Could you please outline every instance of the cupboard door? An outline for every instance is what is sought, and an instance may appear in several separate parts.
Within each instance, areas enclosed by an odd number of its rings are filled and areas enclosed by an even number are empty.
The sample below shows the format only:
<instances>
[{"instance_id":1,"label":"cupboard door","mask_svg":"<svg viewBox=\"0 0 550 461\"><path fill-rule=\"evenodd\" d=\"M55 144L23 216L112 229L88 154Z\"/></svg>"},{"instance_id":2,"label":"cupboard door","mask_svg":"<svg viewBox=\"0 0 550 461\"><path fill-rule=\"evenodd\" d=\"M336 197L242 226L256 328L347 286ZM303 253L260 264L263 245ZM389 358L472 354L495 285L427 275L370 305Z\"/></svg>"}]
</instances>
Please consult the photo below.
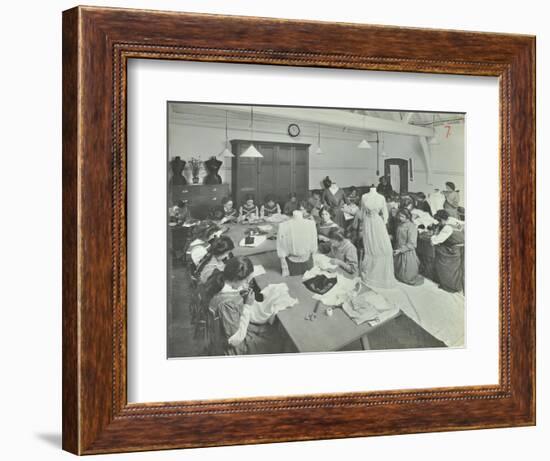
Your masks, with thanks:
<instances>
[{"instance_id":1,"label":"cupboard door","mask_svg":"<svg viewBox=\"0 0 550 461\"><path fill-rule=\"evenodd\" d=\"M238 207L243 204L247 195L250 194L256 195L258 191L258 160L255 158L251 158L241 157L241 154L250 146L251 142L240 142L237 147L237 156L234 160L234 165L236 177L236 181L234 183L234 193L235 207Z\"/></svg>"},{"instance_id":2,"label":"cupboard door","mask_svg":"<svg viewBox=\"0 0 550 461\"><path fill-rule=\"evenodd\" d=\"M309 178L309 149L305 146L294 146L294 170L293 178L294 182L293 189L296 193L299 200L304 200L308 198Z\"/></svg>"},{"instance_id":3,"label":"cupboard door","mask_svg":"<svg viewBox=\"0 0 550 461\"><path fill-rule=\"evenodd\" d=\"M259 168L258 191L255 200L259 207L263 203L267 195L277 195L276 172L275 160L276 158L276 146L271 143L263 143L258 146L259 150L263 156L263 158L259 159Z\"/></svg>"},{"instance_id":4,"label":"cupboard door","mask_svg":"<svg viewBox=\"0 0 550 461\"><path fill-rule=\"evenodd\" d=\"M293 191L293 159L292 146L281 144L277 146L277 153L276 172L277 174L276 191L277 198L279 202L284 204L288 199L289 193Z\"/></svg>"}]
</instances>

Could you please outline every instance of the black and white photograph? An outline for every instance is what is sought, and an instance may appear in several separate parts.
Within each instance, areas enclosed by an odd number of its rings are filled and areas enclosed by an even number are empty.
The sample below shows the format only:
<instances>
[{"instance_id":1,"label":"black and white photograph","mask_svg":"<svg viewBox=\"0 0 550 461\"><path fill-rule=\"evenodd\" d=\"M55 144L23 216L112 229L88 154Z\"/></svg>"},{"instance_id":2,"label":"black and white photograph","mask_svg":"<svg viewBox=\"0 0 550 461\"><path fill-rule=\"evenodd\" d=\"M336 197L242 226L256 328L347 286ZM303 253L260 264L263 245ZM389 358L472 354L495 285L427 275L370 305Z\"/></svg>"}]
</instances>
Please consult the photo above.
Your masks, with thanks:
<instances>
[{"instance_id":1,"label":"black and white photograph","mask_svg":"<svg viewBox=\"0 0 550 461\"><path fill-rule=\"evenodd\" d=\"M371 109L250 105L169 101L167 105L167 180L168 358L438 348L460 348L465 346L465 127L466 113Z\"/></svg>"}]
</instances>

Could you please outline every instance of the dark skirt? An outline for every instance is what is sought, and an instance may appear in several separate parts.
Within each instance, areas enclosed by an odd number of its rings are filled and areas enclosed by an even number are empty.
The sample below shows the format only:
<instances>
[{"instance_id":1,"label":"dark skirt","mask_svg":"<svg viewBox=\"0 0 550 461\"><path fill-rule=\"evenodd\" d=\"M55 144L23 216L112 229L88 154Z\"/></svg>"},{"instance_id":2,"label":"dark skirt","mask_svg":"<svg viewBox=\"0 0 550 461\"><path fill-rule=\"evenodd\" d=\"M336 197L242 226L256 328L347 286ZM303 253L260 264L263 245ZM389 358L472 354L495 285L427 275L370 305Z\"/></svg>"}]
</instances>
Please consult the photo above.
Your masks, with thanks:
<instances>
[{"instance_id":1,"label":"dark skirt","mask_svg":"<svg viewBox=\"0 0 550 461\"><path fill-rule=\"evenodd\" d=\"M311 255L308 261L302 262L295 262L291 261L288 257L286 259L289 271L289 276L303 275L307 271L313 268L313 259Z\"/></svg>"},{"instance_id":2,"label":"dark skirt","mask_svg":"<svg viewBox=\"0 0 550 461\"><path fill-rule=\"evenodd\" d=\"M419 273L419 261L415 249L394 255L394 265L395 277L402 282L411 285L419 285L423 284L424 279Z\"/></svg>"},{"instance_id":3,"label":"dark skirt","mask_svg":"<svg viewBox=\"0 0 550 461\"><path fill-rule=\"evenodd\" d=\"M435 248L434 268L441 288L450 292L458 292L464 290L464 271L463 246L459 245L448 246L446 245L437 245Z\"/></svg>"}]
</instances>

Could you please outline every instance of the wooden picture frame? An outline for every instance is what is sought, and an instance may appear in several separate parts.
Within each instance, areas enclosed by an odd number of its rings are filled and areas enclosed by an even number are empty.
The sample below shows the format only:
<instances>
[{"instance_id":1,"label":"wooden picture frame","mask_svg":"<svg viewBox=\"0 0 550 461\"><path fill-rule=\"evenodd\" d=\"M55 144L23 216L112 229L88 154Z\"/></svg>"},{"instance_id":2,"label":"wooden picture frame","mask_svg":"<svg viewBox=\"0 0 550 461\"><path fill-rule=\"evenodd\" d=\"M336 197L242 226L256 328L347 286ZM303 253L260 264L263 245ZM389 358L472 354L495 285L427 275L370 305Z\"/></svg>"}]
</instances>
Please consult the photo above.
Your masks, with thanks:
<instances>
[{"instance_id":1,"label":"wooden picture frame","mask_svg":"<svg viewBox=\"0 0 550 461\"><path fill-rule=\"evenodd\" d=\"M286 20L86 7L79 7L63 12L63 449L78 454L85 454L301 440L531 425L535 424L535 38L531 36ZM126 102L126 63L132 58L203 61L488 76L500 78L500 280L499 385L375 392L141 404L128 404L126 396Z\"/></svg>"}]
</instances>

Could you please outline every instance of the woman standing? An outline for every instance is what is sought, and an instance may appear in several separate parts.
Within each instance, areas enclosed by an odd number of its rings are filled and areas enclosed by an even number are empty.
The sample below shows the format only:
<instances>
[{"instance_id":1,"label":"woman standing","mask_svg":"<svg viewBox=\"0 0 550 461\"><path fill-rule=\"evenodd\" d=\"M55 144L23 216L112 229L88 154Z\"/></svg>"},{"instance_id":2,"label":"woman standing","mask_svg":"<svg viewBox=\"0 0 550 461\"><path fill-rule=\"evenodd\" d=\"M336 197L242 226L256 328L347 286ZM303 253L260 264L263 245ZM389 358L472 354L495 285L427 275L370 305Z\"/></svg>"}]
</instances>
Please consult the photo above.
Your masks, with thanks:
<instances>
[{"instance_id":1,"label":"woman standing","mask_svg":"<svg viewBox=\"0 0 550 461\"><path fill-rule=\"evenodd\" d=\"M398 222L395 237L394 263L395 271L395 277L402 282L411 285L421 285L423 282L423 277L419 275L419 260L417 256L416 251L418 233L416 225L412 221L412 217L410 212L406 209L400 209L397 214L397 220Z\"/></svg>"},{"instance_id":2,"label":"woman standing","mask_svg":"<svg viewBox=\"0 0 550 461\"><path fill-rule=\"evenodd\" d=\"M361 217L363 232L363 241L365 254L362 266L362 278L366 284L374 287L385 288L391 288L395 286L394 268L393 259L393 252L390 239L386 227L386 223L388 219L388 212L384 196L380 194L376 191L376 187L372 186L368 192L362 196L361 203Z\"/></svg>"},{"instance_id":3,"label":"woman standing","mask_svg":"<svg viewBox=\"0 0 550 461\"><path fill-rule=\"evenodd\" d=\"M211 334L210 355L235 355L273 353L281 342L277 340L277 333L273 325L251 323L251 310L254 303L254 297L249 285L253 269L252 261L246 257L235 257L228 260L222 272L215 272L208 280L205 287L207 296L211 298L208 306L211 316Z\"/></svg>"},{"instance_id":4,"label":"woman standing","mask_svg":"<svg viewBox=\"0 0 550 461\"><path fill-rule=\"evenodd\" d=\"M459 292L464 290L464 232L453 229L449 222L449 213L444 210L440 210L433 216L439 223L436 234L431 237L431 242L435 247L434 269L438 279L441 288L450 292Z\"/></svg>"},{"instance_id":5,"label":"woman standing","mask_svg":"<svg viewBox=\"0 0 550 461\"><path fill-rule=\"evenodd\" d=\"M342 210L342 207L345 203L346 198L343 190L334 182L330 180L328 176L323 180L324 192L323 190L322 200L325 206L331 210L331 214L334 216L334 220L340 227L344 227L344 214Z\"/></svg>"},{"instance_id":6,"label":"woman standing","mask_svg":"<svg viewBox=\"0 0 550 461\"><path fill-rule=\"evenodd\" d=\"M445 201L443 207L444 209L450 216L458 219L459 217L458 209L459 205L459 191L456 190L456 185L452 182L446 182L446 190L442 192L445 197Z\"/></svg>"}]
</instances>

